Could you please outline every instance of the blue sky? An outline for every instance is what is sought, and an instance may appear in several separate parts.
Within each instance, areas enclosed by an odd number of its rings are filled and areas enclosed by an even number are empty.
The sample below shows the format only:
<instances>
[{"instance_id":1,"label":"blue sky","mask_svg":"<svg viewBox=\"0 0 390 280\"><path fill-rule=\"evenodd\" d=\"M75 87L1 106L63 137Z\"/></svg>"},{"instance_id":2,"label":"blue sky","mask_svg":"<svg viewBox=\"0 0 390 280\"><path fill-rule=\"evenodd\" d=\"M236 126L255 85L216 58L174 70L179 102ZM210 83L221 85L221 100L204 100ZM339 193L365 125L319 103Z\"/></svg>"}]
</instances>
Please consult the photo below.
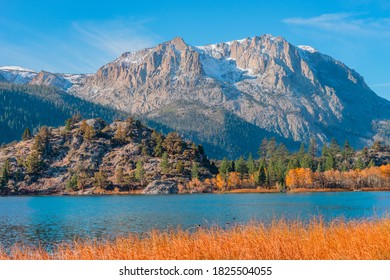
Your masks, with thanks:
<instances>
[{"instance_id":1,"label":"blue sky","mask_svg":"<svg viewBox=\"0 0 390 280\"><path fill-rule=\"evenodd\" d=\"M41 1L0 0L0 65L17 65L37 70L46 70L54 72L81 73L94 72L101 66L117 57L124 52L149 47L177 36L183 37L186 42L192 45L202 45L231 40L268 33L286 38L290 43L309 45L340 60L359 72L374 91L390 100L390 1L386 0L302 1L293 0L283 1L242 0L238 1L189 1L115 1L85 1L79 0L55 1L39 0Z\"/></svg>"}]
</instances>

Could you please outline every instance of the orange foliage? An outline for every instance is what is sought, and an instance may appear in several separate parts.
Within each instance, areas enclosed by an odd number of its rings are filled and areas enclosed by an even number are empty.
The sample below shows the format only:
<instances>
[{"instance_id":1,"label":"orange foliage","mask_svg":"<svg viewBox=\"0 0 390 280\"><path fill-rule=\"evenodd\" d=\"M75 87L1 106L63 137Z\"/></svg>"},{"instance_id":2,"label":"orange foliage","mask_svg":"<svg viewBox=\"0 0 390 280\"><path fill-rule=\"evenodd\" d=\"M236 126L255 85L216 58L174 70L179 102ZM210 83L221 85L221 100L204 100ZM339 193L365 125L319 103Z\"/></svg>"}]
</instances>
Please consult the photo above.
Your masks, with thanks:
<instances>
[{"instance_id":1,"label":"orange foliage","mask_svg":"<svg viewBox=\"0 0 390 280\"><path fill-rule=\"evenodd\" d=\"M388 165L384 165L380 166L380 171L381 171L383 176L389 178L390 176L390 164L386 164Z\"/></svg>"},{"instance_id":2,"label":"orange foliage","mask_svg":"<svg viewBox=\"0 0 390 280\"><path fill-rule=\"evenodd\" d=\"M216 177L215 183L218 189L223 190L221 191L225 190L226 186L226 183L222 176L219 173Z\"/></svg>"},{"instance_id":3,"label":"orange foliage","mask_svg":"<svg viewBox=\"0 0 390 280\"><path fill-rule=\"evenodd\" d=\"M292 188L305 188L310 187L313 183L313 172L308 168L297 168L295 169L291 169L288 173L286 177L286 186Z\"/></svg>"},{"instance_id":4,"label":"orange foliage","mask_svg":"<svg viewBox=\"0 0 390 280\"><path fill-rule=\"evenodd\" d=\"M230 172L228 178L228 187L234 189L240 186L241 184L240 173L238 172Z\"/></svg>"}]
</instances>

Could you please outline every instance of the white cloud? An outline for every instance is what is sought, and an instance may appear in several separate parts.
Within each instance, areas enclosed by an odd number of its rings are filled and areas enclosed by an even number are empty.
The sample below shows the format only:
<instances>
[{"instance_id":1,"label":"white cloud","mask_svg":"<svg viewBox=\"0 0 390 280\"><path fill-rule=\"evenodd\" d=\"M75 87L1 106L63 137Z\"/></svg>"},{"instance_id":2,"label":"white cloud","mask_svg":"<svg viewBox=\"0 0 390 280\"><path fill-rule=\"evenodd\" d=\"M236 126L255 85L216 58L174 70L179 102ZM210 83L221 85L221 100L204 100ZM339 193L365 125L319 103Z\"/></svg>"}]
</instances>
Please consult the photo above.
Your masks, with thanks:
<instances>
[{"instance_id":1,"label":"white cloud","mask_svg":"<svg viewBox=\"0 0 390 280\"><path fill-rule=\"evenodd\" d=\"M145 21L140 21L136 22L119 19L121 20L116 20L104 22L74 22L72 26L78 39L88 45L108 55L115 55L117 56L126 51L133 51L152 46L155 42L155 35L151 34L145 27Z\"/></svg>"},{"instance_id":2,"label":"white cloud","mask_svg":"<svg viewBox=\"0 0 390 280\"><path fill-rule=\"evenodd\" d=\"M129 51L133 51L152 46L160 39L157 36L149 31L146 26L149 21L137 21L130 19L115 19L115 20L80 22L75 22L71 23L66 27L53 33L47 33L37 30L33 30L26 26L14 25L10 22L5 23L0 20L0 26L7 25L13 28L5 28L0 31L0 38L7 35L8 30L15 34L20 34L19 38L23 38L22 41L8 42L5 39L0 46L0 64L17 65L38 70L45 70L55 72L86 73L95 72L98 68L119 56L124 52Z\"/></svg>"},{"instance_id":3,"label":"white cloud","mask_svg":"<svg viewBox=\"0 0 390 280\"><path fill-rule=\"evenodd\" d=\"M343 33L344 35L357 36L361 36L390 37L390 18L376 18L368 17L364 14L342 13L335 13L333 14L323 14L317 17L305 18L300 17L288 18L281 20L285 23L291 25L328 31L338 33Z\"/></svg>"}]
</instances>

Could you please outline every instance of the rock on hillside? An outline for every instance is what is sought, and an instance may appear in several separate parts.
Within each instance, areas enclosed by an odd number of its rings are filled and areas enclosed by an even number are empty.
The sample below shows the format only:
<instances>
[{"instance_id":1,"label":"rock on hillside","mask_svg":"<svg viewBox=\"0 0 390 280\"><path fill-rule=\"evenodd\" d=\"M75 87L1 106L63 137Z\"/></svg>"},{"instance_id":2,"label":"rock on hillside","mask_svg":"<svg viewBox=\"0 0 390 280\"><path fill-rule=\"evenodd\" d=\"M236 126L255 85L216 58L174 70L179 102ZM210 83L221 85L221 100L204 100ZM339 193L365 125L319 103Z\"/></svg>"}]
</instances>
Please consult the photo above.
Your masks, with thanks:
<instances>
[{"instance_id":1,"label":"rock on hillside","mask_svg":"<svg viewBox=\"0 0 390 280\"><path fill-rule=\"evenodd\" d=\"M43 194L62 193L77 194L139 191L148 186L152 189L151 193L168 193L175 193L180 185L186 185L191 179L191 169L194 164L198 165L199 177L204 178L211 177L210 168L212 168L204 152L202 147L183 140L175 133L164 136L146 127L136 120L129 118L125 121L118 121L108 124L100 119L79 120L75 118L68 120L66 127L52 128L43 127L33 138L0 148L0 167L7 170L6 180L1 181L1 194ZM169 183L170 187L157 188L164 186Z\"/></svg>"}]
</instances>

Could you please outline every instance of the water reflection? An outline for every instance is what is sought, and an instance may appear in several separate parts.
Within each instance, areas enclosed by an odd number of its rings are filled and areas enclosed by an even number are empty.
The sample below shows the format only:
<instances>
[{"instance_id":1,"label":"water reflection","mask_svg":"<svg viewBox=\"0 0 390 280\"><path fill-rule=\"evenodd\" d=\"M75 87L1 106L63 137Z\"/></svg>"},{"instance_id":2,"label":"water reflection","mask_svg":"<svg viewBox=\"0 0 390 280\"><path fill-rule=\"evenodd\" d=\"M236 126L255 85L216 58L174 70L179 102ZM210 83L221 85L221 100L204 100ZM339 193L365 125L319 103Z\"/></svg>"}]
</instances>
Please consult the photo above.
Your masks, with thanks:
<instances>
[{"instance_id":1,"label":"water reflection","mask_svg":"<svg viewBox=\"0 0 390 280\"><path fill-rule=\"evenodd\" d=\"M329 221L335 218L354 219L380 217L390 211L390 192L353 192L349 193L276 194L230 194L218 195L214 194L194 195L148 196L102 196L80 197L0 197L0 245L5 248L9 248L16 243L23 243L31 245L41 244L45 245L56 244L81 238L111 239L131 232L136 233L142 233L153 228L164 230L179 227L192 230L200 227L210 227L216 225L226 228L239 224L255 221L268 223L275 219L298 219L307 221L315 217L322 216L324 220Z\"/></svg>"}]
</instances>

